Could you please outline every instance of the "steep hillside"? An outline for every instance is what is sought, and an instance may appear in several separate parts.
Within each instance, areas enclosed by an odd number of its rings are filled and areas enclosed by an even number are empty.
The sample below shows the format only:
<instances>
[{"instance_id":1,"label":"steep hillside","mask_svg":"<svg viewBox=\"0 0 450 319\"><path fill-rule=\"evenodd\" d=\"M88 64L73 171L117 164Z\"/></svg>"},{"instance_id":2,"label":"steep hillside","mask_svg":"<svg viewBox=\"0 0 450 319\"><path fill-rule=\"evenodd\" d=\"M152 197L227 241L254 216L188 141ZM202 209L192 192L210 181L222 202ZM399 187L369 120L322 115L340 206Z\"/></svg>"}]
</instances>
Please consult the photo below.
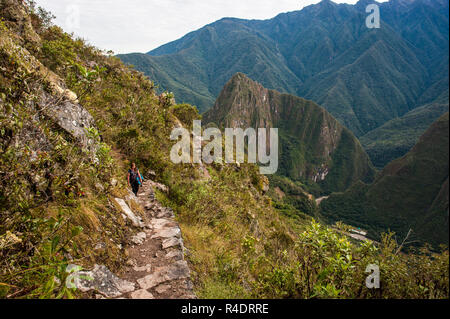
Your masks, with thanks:
<instances>
[{"instance_id":1,"label":"steep hillside","mask_svg":"<svg viewBox=\"0 0 450 319\"><path fill-rule=\"evenodd\" d=\"M246 20L225 18L191 33L180 39L145 54L119 55L124 62L132 64L155 80L163 89L174 91L181 101L193 103L203 112L212 106L222 87L234 73L241 72L246 74L268 88L308 98L322 106L356 135L360 136L426 103L419 100L425 91L439 81L448 80L448 1L415 0L406 2L394 0L380 4L382 24L380 29L368 29L365 25L367 1L360 1L356 5L336 4L327 0L300 10L282 14L270 20Z\"/></svg>"},{"instance_id":2,"label":"steep hillside","mask_svg":"<svg viewBox=\"0 0 450 319\"><path fill-rule=\"evenodd\" d=\"M187 104L174 105L170 97L156 94L154 84L141 73L127 67L119 60L66 33L51 22L51 15L20 0L0 0L0 298L116 298L117 294L107 295L102 286L84 291L75 289L66 283L74 264L89 270L87 275L99 270L108 283L120 282L144 268L157 278L158 286L146 279L136 297L144 298L171 279L160 272L161 267L168 266L176 273L181 262L184 266L180 275L193 281L195 295L200 298L448 298L448 251L437 253L397 254L398 244L387 235L378 247L369 242L356 244L337 231L314 221L303 213L291 217L266 195L267 179L261 176L256 165L174 165L169 158L171 146L170 133L174 127L188 126L199 116L194 108ZM160 255L169 244L149 235L145 244L156 254L142 255L136 243L142 236L143 226L150 235L166 222L179 224L181 229L176 229L177 246L181 235L187 249L184 255ZM127 189L126 174L130 162L136 162L146 181L138 199ZM371 263L383 264L382 290L368 290L364 284L366 266ZM298 186L276 179L277 184L294 194L301 191ZM180 295L166 290L155 297L176 297ZM143 264L132 264L137 254ZM187 274L184 259L188 262L191 274ZM148 211L156 213L149 222ZM440 197L446 197L444 187ZM161 220L159 215L172 220Z\"/></svg>"},{"instance_id":3,"label":"steep hillside","mask_svg":"<svg viewBox=\"0 0 450 319\"><path fill-rule=\"evenodd\" d=\"M381 169L390 162L405 155L417 142L422 134L428 129L431 124L444 114L449 111L449 99L448 89L435 100L411 111L399 118L394 119L386 123L382 126L364 135L360 140L375 166Z\"/></svg>"},{"instance_id":4,"label":"steep hillside","mask_svg":"<svg viewBox=\"0 0 450 319\"><path fill-rule=\"evenodd\" d=\"M68 53L73 54L74 47L83 48L83 58L88 59L86 55L98 56L97 52L79 42L72 41L58 29L48 29L44 21L47 16L30 15L28 9L16 1L1 1L0 2L0 165L0 297L30 298L71 297L74 293L61 285L57 287L57 280L63 282L67 276L64 268L71 262L81 262L85 266L101 263L105 264L113 271L117 271L126 259L125 251L119 248L136 230L126 225L120 212L110 200L112 196L124 196L127 192L124 186L121 164L114 160L110 147L102 142L92 116L80 103L76 94L68 88L65 79L45 66L44 60L37 58L43 56L49 43L39 32L56 35L73 47L55 51L59 58ZM78 83L87 90L89 83L80 78ZM94 249L99 243L103 243L101 249ZM54 64L58 61L49 56Z\"/></svg>"},{"instance_id":5,"label":"steep hillside","mask_svg":"<svg viewBox=\"0 0 450 319\"><path fill-rule=\"evenodd\" d=\"M172 164L169 157L171 147L170 132L175 127L187 125L200 116L190 105L172 105L170 100L155 94L153 83L142 74L126 67L116 58L109 56L79 39L75 39L50 23L48 12L27 7L17 0L1 0L0 45L0 178L0 298L93 298L97 292L83 293L65 285L69 264L76 264L88 269L100 264L121 277L128 272L135 235L141 230L121 207L128 204L134 215L142 217L144 212L126 186L126 173L131 161L136 162L147 180L152 178L164 183L167 193L156 190L157 199L173 209L190 253L191 275L198 297L284 297L284 291L272 292L266 275L275 265L285 250L293 251L295 236L288 223L271 205L270 200L264 196L262 188L265 182L253 165L210 167ZM248 251L268 252L257 268L253 263L257 255L250 257ZM296 226L303 230L311 221L305 218ZM286 264L294 263L295 259L290 256ZM243 286L242 281L252 284Z\"/></svg>"},{"instance_id":6,"label":"steep hillside","mask_svg":"<svg viewBox=\"0 0 450 319\"><path fill-rule=\"evenodd\" d=\"M411 228L413 231L413 238L422 242L429 242L435 245L442 244L448 244L448 188L449 134L449 114L447 113L430 127L408 154L388 164L371 185L359 184L343 194L334 194L321 204L322 214L330 220L342 220L353 225L362 227L370 230L373 236L377 236L381 233L390 229L396 232L401 236L405 236Z\"/></svg>"},{"instance_id":7,"label":"steep hillside","mask_svg":"<svg viewBox=\"0 0 450 319\"><path fill-rule=\"evenodd\" d=\"M357 140L350 131L337 122L328 112L314 103L294 96L267 89L258 83L253 81L241 73L236 73L224 87L212 109L204 114L204 123L213 122L223 128L227 127L254 128L279 128L280 144L279 148L280 160L278 174L313 185L319 185L322 192L343 191L356 181L361 180L368 182L374 177L374 170L366 154ZM310 186L312 190L316 191L314 186Z\"/></svg>"}]
</instances>

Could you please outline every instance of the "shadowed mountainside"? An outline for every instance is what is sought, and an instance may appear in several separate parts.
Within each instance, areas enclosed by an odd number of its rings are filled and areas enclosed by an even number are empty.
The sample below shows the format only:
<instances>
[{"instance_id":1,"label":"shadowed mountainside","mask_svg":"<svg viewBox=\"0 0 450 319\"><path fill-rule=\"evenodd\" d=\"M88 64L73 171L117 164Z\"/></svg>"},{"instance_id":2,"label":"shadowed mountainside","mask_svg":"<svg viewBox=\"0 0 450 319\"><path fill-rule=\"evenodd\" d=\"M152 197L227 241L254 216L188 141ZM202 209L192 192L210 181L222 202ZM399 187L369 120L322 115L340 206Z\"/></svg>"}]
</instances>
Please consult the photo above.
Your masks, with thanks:
<instances>
[{"instance_id":1,"label":"shadowed mountainside","mask_svg":"<svg viewBox=\"0 0 450 319\"><path fill-rule=\"evenodd\" d=\"M366 150L375 166L381 169L391 161L400 157L407 153L418 141L420 137L429 127L436 120L443 114L449 110L449 99L448 89L435 100L411 111L399 118L394 119L386 123L382 126L366 134L360 139L363 146Z\"/></svg>"},{"instance_id":2,"label":"shadowed mountainside","mask_svg":"<svg viewBox=\"0 0 450 319\"><path fill-rule=\"evenodd\" d=\"M330 220L341 220L370 230L373 236L377 236L382 232L390 229L396 232L401 236L406 236L407 232L412 229L414 238L437 245L442 244L448 244L448 189L449 133L449 114L447 113L433 123L415 146L405 156L394 161L387 165L372 184L357 184L345 193L331 195L329 199L322 202L321 209L324 216Z\"/></svg>"},{"instance_id":3,"label":"shadowed mountainside","mask_svg":"<svg viewBox=\"0 0 450 319\"><path fill-rule=\"evenodd\" d=\"M242 73L236 73L225 86L219 96L213 108L204 114L204 123L213 122L223 128L227 127L236 128L279 128L279 152L280 160L278 174L309 184L318 185L322 192L344 191L355 182L359 180L370 182L374 176L375 172L369 159L359 142L349 130L345 128L328 112L311 101L265 88Z\"/></svg>"}]
</instances>

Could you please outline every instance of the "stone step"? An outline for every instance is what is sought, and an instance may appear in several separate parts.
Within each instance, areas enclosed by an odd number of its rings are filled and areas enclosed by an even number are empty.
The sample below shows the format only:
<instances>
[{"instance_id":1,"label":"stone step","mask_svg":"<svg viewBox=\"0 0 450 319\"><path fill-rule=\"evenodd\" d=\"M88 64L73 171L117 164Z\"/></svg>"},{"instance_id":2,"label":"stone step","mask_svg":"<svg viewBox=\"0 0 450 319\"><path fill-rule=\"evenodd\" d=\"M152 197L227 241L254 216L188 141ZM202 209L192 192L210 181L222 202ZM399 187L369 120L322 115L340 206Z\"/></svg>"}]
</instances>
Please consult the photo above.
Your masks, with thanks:
<instances>
[{"instance_id":1,"label":"stone step","mask_svg":"<svg viewBox=\"0 0 450 319\"><path fill-rule=\"evenodd\" d=\"M162 283L178 279L182 279L189 278L190 272L186 261L181 260L167 266L157 268L153 273L149 275L137 280L139 286L143 289L150 289Z\"/></svg>"}]
</instances>

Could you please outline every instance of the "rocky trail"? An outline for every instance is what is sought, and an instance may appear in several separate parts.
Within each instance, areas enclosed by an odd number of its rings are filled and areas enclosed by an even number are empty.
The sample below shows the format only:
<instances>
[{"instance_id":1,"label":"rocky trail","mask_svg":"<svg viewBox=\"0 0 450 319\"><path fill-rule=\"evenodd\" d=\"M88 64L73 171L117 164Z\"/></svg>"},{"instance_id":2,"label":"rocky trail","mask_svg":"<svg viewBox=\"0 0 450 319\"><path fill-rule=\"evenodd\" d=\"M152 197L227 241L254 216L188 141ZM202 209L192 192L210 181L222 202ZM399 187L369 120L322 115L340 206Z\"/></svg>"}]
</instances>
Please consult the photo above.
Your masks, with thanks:
<instances>
[{"instance_id":1,"label":"rocky trail","mask_svg":"<svg viewBox=\"0 0 450 319\"><path fill-rule=\"evenodd\" d=\"M173 211L169 208L165 208L155 199L153 181L145 181L138 195L138 201L146 211L149 222L146 227L147 231L139 233L132 240L136 245L129 249L130 265L124 279L131 282L135 282L138 289L128 294L128 297L134 299L188 299L195 298L192 284L190 280L190 273L188 265L184 258L184 245L179 226L175 221Z\"/></svg>"},{"instance_id":2,"label":"rocky trail","mask_svg":"<svg viewBox=\"0 0 450 319\"><path fill-rule=\"evenodd\" d=\"M136 198L132 193L125 199L137 201L145 210L145 216L141 217L135 215L123 199L116 198L116 202L121 206L123 213L123 218L130 219L134 226L141 228L141 232L131 238L132 245L128 249L129 260L125 270L119 278L110 272L106 267L96 265L92 271L77 271L75 286L84 292L96 290L96 298L143 299L195 299L188 265L184 258L185 250L180 228L175 220L173 211L169 208L165 208L155 198L154 188L164 188L165 186L146 179L143 184ZM79 278L91 278L89 280Z\"/></svg>"}]
</instances>

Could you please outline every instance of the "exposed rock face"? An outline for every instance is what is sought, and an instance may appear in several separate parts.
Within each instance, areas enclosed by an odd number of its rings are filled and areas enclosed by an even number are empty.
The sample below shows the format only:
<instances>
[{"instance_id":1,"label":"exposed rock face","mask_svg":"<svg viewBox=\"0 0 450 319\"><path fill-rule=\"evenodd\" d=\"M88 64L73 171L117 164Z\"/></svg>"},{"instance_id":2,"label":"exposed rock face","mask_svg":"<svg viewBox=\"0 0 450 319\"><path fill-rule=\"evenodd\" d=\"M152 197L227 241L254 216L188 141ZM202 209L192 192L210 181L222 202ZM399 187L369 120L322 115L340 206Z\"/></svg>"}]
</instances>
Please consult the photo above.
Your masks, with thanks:
<instances>
[{"instance_id":1,"label":"exposed rock face","mask_svg":"<svg viewBox=\"0 0 450 319\"><path fill-rule=\"evenodd\" d=\"M72 101L68 100L64 97L58 98L48 96L42 100L44 105L42 111L45 115L53 120L57 125L68 133L78 141L83 148L91 150L95 152L98 142L92 137L88 136L87 130L95 127L95 121L89 112L79 104L75 103Z\"/></svg>"},{"instance_id":2,"label":"exposed rock face","mask_svg":"<svg viewBox=\"0 0 450 319\"><path fill-rule=\"evenodd\" d=\"M134 226L143 228L144 226L142 219L134 214L133 211L132 211L124 200L119 198L116 198L115 200L121 208L127 218L129 218Z\"/></svg>"},{"instance_id":3,"label":"exposed rock face","mask_svg":"<svg viewBox=\"0 0 450 319\"><path fill-rule=\"evenodd\" d=\"M25 48L21 44L21 36L27 41L31 41L28 37L37 38L36 41L40 40L38 35L34 32L24 7L16 1L8 0L2 0L0 4L11 19L11 26L13 30L17 30L18 40L14 41L11 35L0 35L0 50L4 53L21 68L23 68L28 73L33 74L41 80L43 84L37 103L29 103L29 108L39 114L45 115L77 141L80 146L85 149L90 151L92 160L96 160L96 152L98 148L98 140L88 134L87 129L94 128L95 126L94 120L88 111L78 103L77 97L75 93L65 88L64 81L52 71L48 69ZM47 92L43 89L46 85L48 87Z\"/></svg>"},{"instance_id":4,"label":"exposed rock face","mask_svg":"<svg viewBox=\"0 0 450 319\"><path fill-rule=\"evenodd\" d=\"M317 173L313 177L314 182L318 182L323 181L325 180L327 175L328 175L329 171L327 167L321 167L323 168L319 168Z\"/></svg>"},{"instance_id":5,"label":"exposed rock face","mask_svg":"<svg viewBox=\"0 0 450 319\"><path fill-rule=\"evenodd\" d=\"M141 245L145 240L147 238L147 234L145 232L141 232L131 238L132 242L137 245Z\"/></svg>"},{"instance_id":6,"label":"exposed rock face","mask_svg":"<svg viewBox=\"0 0 450 319\"><path fill-rule=\"evenodd\" d=\"M107 267L103 266L95 265L94 269L90 271L79 271L72 274L73 283L76 288L83 292L94 290L100 293L107 298L113 298L121 296L122 294L134 291L135 287L134 283L123 280L114 275Z\"/></svg>"},{"instance_id":7,"label":"exposed rock face","mask_svg":"<svg viewBox=\"0 0 450 319\"><path fill-rule=\"evenodd\" d=\"M132 293L131 294L131 299L154 299L154 296L146 290L145 289L141 289L141 290L136 291Z\"/></svg>"},{"instance_id":8,"label":"exposed rock face","mask_svg":"<svg viewBox=\"0 0 450 319\"><path fill-rule=\"evenodd\" d=\"M14 0L0 0L0 10L7 26L11 30L15 31L17 37L22 39L24 44L26 42L31 42L32 44L37 46L41 41L39 35L35 31L32 26L30 17L25 7L22 3L22 1Z\"/></svg>"},{"instance_id":9,"label":"exposed rock face","mask_svg":"<svg viewBox=\"0 0 450 319\"><path fill-rule=\"evenodd\" d=\"M186 261L180 260L166 267L160 267L156 269L153 273L145 277L138 280L138 283L142 289L146 289L147 290L153 288L158 285L164 282L173 280L178 279L188 278L190 273Z\"/></svg>"},{"instance_id":10,"label":"exposed rock face","mask_svg":"<svg viewBox=\"0 0 450 319\"><path fill-rule=\"evenodd\" d=\"M278 173L296 179L309 180L320 184L325 192L342 191L358 180L369 181L373 178L374 170L367 155L362 148L358 140L331 115L324 109L312 102L290 95L267 89L239 72L226 84L212 109L204 114L204 126L213 121L222 128L278 128L280 141L280 167Z\"/></svg>"}]
</instances>

